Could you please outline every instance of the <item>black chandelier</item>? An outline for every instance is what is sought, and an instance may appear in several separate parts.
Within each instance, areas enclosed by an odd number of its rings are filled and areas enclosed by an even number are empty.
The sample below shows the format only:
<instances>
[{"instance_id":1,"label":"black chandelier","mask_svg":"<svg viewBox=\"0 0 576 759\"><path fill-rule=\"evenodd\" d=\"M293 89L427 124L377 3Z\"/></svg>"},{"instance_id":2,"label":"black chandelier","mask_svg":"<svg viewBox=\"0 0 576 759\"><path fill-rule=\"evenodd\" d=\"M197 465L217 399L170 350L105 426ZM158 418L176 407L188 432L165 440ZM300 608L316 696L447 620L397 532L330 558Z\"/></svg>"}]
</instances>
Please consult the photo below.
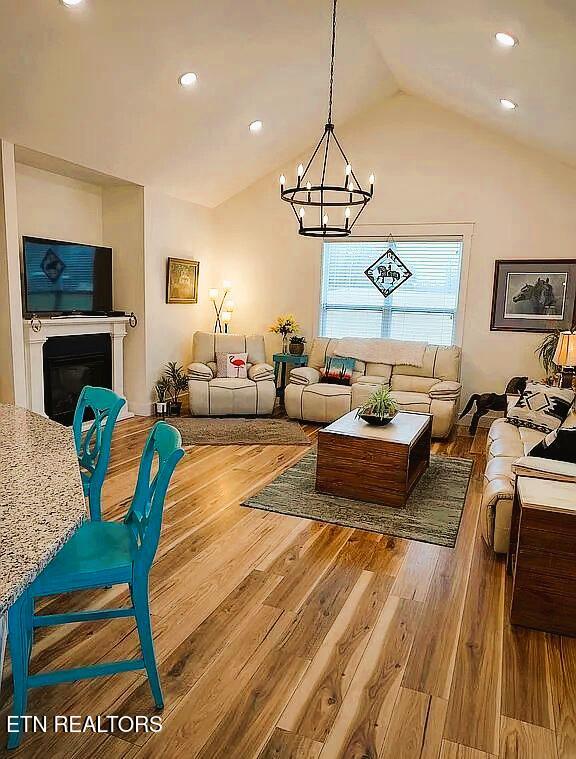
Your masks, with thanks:
<instances>
[{"instance_id":1,"label":"black chandelier","mask_svg":"<svg viewBox=\"0 0 576 759\"><path fill-rule=\"evenodd\" d=\"M336 135L332 118L337 0L333 0L331 60L330 73L328 117L323 134L306 166L299 165L297 171L297 184L293 187L285 187L286 181L284 174L280 176L281 199L291 204L292 209L299 223L299 234L311 237L346 237L350 235L353 227L366 206L373 196L374 182L374 174L369 177L370 189L367 191L362 188ZM317 165L322 165L320 183L312 182L307 178L318 155ZM317 224L305 224L306 212L307 207L317 208L319 213ZM338 171L336 165L342 159L344 163ZM336 151L337 160L331 161L330 157Z\"/></svg>"}]
</instances>

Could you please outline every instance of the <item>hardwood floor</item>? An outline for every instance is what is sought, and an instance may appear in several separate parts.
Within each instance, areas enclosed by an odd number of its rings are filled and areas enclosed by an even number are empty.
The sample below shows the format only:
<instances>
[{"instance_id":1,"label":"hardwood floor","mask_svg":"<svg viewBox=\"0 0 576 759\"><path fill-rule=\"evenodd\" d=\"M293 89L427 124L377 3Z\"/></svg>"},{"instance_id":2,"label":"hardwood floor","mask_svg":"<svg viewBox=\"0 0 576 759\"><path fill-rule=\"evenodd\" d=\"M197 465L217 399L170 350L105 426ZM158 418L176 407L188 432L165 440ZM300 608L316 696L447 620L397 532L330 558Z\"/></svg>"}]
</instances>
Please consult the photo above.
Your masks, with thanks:
<instances>
[{"instance_id":1,"label":"hardwood floor","mask_svg":"<svg viewBox=\"0 0 576 759\"><path fill-rule=\"evenodd\" d=\"M461 430L445 443L434 443L434 453L470 457L476 462L457 544L450 549L239 507L240 503L305 453L300 446L191 447L177 470L167 498L162 538L151 576L150 593L156 649L166 702L162 732L64 733L28 734L14 757L186 757L250 759L512 759L576 759L576 640L511 627L507 621L510 587L503 561L483 545L478 526L485 431L472 438ZM30 691L29 714L155 715L147 683L139 672ZM131 621L124 619L40 630L33 650L33 671L138 655L138 641ZM119 518L127 508L149 419L133 419L118 424L103 503L106 518ZM126 604L127 592L122 587L47 600L48 610ZM11 687L7 666L0 696L2 746ZM317 433L313 424L305 428L312 441Z\"/></svg>"}]
</instances>

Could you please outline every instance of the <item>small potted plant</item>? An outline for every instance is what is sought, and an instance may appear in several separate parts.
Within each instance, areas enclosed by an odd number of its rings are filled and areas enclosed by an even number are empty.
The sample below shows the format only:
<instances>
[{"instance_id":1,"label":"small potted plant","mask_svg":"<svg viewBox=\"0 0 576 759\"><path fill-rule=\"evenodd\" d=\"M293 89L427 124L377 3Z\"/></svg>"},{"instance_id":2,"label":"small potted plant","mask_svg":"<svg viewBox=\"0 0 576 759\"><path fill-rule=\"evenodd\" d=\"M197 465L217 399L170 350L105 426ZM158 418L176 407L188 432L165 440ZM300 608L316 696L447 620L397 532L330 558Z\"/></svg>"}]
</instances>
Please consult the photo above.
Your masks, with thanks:
<instances>
[{"instance_id":1,"label":"small potted plant","mask_svg":"<svg viewBox=\"0 0 576 759\"><path fill-rule=\"evenodd\" d=\"M377 425L385 425L391 422L398 410L397 404L393 398L390 390L387 386L382 385L371 395L367 402L357 409L356 416L370 424Z\"/></svg>"},{"instance_id":2,"label":"small potted plant","mask_svg":"<svg viewBox=\"0 0 576 759\"><path fill-rule=\"evenodd\" d=\"M305 346L306 340L304 336L293 335L290 339L289 348L289 353L292 355L303 355Z\"/></svg>"},{"instance_id":3,"label":"small potted plant","mask_svg":"<svg viewBox=\"0 0 576 759\"><path fill-rule=\"evenodd\" d=\"M281 335L283 340L282 347L282 351L284 354L288 353L288 336L295 333L299 330L299 326L295 318L292 314L280 315L273 324L269 328L270 332Z\"/></svg>"},{"instance_id":4,"label":"small potted plant","mask_svg":"<svg viewBox=\"0 0 576 759\"><path fill-rule=\"evenodd\" d=\"M188 386L188 378L184 372L183 367L175 362L168 362L163 376L168 384L168 392L169 396L168 405L168 410L169 416L180 416L182 403L179 399L180 393L186 390Z\"/></svg>"},{"instance_id":5,"label":"small potted plant","mask_svg":"<svg viewBox=\"0 0 576 759\"><path fill-rule=\"evenodd\" d=\"M166 401L166 398L170 388L166 377L162 376L155 384L155 389L157 397L157 401L155 403L155 415L163 418L166 416L168 409L168 405Z\"/></svg>"},{"instance_id":6,"label":"small potted plant","mask_svg":"<svg viewBox=\"0 0 576 759\"><path fill-rule=\"evenodd\" d=\"M553 359L560 336L560 330L555 330L546 336L538 346L535 352L546 373L546 382L552 385L559 367L554 363Z\"/></svg>"}]
</instances>

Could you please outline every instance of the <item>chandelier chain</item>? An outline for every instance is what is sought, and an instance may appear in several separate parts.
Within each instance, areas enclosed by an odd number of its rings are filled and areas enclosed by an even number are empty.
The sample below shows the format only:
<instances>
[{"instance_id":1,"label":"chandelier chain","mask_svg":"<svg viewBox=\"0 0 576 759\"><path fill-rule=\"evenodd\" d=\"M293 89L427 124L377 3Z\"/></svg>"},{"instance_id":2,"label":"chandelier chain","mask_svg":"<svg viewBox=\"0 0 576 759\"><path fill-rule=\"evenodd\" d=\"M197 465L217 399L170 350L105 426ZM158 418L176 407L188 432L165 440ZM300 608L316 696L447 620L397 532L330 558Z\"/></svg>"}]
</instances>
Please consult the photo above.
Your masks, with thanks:
<instances>
[{"instance_id":1,"label":"chandelier chain","mask_svg":"<svg viewBox=\"0 0 576 759\"><path fill-rule=\"evenodd\" d=\"M332 34L331 55L330 80L329 97L328 123L332 123L333 90L334 78L335 49L336 27L336 12L337 0L333 0Z\"/></svg>"}]
</instances>

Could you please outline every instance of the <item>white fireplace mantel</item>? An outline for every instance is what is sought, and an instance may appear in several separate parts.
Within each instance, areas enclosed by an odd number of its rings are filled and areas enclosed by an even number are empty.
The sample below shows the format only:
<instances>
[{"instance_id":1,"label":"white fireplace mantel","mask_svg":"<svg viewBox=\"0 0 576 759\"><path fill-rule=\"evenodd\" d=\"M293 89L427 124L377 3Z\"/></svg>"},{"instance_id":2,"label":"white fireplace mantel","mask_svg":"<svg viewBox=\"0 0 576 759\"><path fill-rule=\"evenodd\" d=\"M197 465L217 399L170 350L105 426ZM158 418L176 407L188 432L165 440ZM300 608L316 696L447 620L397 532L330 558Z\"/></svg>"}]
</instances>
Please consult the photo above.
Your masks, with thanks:
<instances>
[{"instance_id":1,"label":"white fireplace mantel","mask_svg":"<svg viewBox=\"0 0 576 759\"><path fill-rule=\"evenodd\" d=\"M99 334L109 334L111 338L112 360L112 389L118 394L124 397L123 344L129 317L82 317L57 317L41 319L39 323L40 329L35 331L31 320L24 320L24 337L26 353L27 386L28 392L28 408L45 416L44 395L43 347L48 338L59 336ZM120 419L132 416L125 405L119 414Z\"/></svg>"}]
</instances>

